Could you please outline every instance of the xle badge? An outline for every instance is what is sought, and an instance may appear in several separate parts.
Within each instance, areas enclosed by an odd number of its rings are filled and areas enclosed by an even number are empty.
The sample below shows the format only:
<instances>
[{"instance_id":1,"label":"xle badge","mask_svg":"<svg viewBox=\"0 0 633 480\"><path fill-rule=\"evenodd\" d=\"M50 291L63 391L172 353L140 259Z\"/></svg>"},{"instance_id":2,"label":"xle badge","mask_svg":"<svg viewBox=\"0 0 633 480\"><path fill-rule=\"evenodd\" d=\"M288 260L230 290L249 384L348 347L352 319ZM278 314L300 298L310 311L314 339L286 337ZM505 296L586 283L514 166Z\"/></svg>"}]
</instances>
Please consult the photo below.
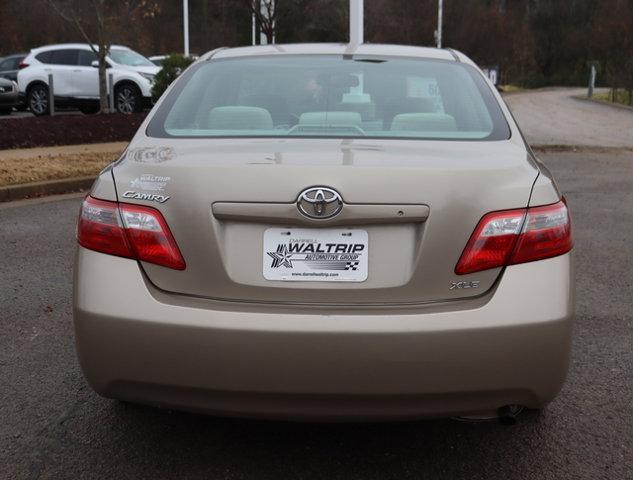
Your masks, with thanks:
<instances>
[{"instance_id":1,"label":"xle badge","mask_svg":"<svg viewBox=\"0 0 633 480\"><path fill-rule=\"evenodd\" d=\"M479 288L480 281L462 281L458 282L451 282L451 284L449 290L462 289L474 289Z\"/></svg>"}]
</instances>

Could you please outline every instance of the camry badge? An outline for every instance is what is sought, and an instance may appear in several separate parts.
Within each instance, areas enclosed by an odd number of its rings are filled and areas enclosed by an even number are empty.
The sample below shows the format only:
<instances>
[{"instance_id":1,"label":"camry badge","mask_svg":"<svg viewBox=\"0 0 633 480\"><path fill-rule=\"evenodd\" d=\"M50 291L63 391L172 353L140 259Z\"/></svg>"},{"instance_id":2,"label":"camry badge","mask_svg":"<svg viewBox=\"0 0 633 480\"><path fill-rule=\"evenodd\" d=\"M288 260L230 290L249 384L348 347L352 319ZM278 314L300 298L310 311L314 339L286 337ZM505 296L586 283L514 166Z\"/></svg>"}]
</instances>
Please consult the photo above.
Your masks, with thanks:
<instances>
[{"instance_id":1,"label":"camry badge","mask_svg":"<svg viewBox=\"0 0 633 480\"><path fill-rule=\"evenodd\" d=\"M313 187L305 190L300 193L297 200L297 207L300 213L305 216L314 219L326 219L331 218L339 214L343 206L343 202L339 193L331 188L323 187Z\"/></svg>"},{"instance_id":2,"label":"camry badge","mask_svg":"<svg viewBox=\"0 0 633 480\"><path fill-rule=\"evenodd\" d=\"M170 196L155 194L143 193L131 191L127 191L122 194L124 198L150 201L154 201L159 203L163 203L169 200Z\"/></svg>"}]
</instances>

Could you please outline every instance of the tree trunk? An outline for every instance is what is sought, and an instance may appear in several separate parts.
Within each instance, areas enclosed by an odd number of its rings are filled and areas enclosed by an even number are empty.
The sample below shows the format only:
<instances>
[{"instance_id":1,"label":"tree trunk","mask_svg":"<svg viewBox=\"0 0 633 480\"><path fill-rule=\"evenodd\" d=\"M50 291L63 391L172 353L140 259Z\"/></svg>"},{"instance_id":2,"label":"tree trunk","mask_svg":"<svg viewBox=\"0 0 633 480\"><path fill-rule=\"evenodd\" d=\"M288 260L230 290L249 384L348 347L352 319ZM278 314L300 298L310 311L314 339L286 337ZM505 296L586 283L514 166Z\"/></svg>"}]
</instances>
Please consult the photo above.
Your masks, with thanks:
<instances>
[{"instance_id":1,"label":"tree trunk","mask_svg":"<svg viewBox=\"0 0 633 480\"><path fill-rule=\"evenodd\" d=\"M100 108L100 113L112 113L109 108L108 95L107 72L107 63L106 58L108 51L108 46L104 45L99 45L98 57L99 67L99 86Z\"/></svg>"}]
</instances>

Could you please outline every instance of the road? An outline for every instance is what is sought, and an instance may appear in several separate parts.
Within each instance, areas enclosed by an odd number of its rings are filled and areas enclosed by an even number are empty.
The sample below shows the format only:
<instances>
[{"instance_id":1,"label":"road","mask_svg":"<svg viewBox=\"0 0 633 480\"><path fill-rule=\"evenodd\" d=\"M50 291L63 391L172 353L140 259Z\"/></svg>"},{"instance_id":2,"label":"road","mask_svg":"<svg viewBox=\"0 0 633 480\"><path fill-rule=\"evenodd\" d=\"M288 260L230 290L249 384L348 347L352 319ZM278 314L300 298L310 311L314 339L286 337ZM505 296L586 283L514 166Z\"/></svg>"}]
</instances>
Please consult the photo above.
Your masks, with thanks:
<instances>
[{"instance_id":1,"label":"road","mask_svg":"<svg viewBox=\"0 0 633 480\"><path fill-rule=\"evenodd\" d=\"M630 479L633 474L633 384L632 305L633 259L630 242L633 235L633 164L630 153L550 153L543 157L558 178L571 206L575 231L578 286L577 315L571 372L562 393L541 415L528 411L512 428L493 423L468 424L449 420L378 424L320 425L221 419L119 403L96 396L84 382L75 357L71 319L71 273L74 245L74 226L80 200L76 196L47 202L29 201L0 206L0 257L2 261L0 297L0 478L5 479L267 479L424 479Z\"/></svg>"},{"instance_id":2,"label":"road","mask_svg":"<svg viewBox=\"0 0 633 480\"><path fill-rule=\"evenodd\" d=\"M586 89L552 88L510 94L503 96L520 124L529 143L533 145L571 145L633 148L633 110L606 105L576 98L586 96Z\"/></svg>"}]
</instances>

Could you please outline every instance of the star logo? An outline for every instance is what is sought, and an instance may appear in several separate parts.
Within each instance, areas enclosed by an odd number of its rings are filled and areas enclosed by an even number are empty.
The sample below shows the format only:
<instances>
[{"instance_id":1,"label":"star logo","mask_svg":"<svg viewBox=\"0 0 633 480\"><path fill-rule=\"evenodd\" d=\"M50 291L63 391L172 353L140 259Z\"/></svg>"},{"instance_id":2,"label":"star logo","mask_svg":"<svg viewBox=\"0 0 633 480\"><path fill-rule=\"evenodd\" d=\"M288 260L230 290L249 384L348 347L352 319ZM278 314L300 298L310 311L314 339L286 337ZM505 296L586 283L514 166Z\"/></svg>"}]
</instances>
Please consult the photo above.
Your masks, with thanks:
<instances>
[{"instance_id":1,"label":"star logo","mask_svg":"<svg viewBox=\"0 0 633 480\"><path fill-rule=\"evenodd\" d=\"M285 245L278 245L276 252L266 252L273 260L270 268L277 268L281 266L288 268L293 268L291 260L293 253L290 253Z\"/></svg>"}]
</instances>

